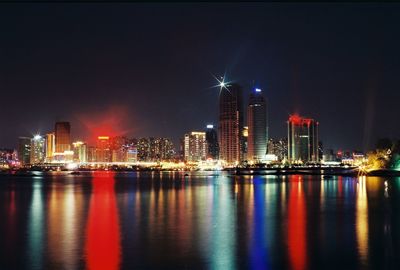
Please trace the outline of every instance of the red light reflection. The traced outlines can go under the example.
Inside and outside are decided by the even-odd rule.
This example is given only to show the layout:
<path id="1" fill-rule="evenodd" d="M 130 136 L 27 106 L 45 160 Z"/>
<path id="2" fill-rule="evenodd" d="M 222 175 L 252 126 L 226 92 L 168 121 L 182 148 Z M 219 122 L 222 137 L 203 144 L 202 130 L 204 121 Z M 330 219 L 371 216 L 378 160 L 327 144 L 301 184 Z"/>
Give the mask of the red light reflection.
<path id="1" fill-rule="evenodd" d="M 93 172 L 92 187 L 93 187 L 86 231 L 86 238 L 85 249 L 88 269 L 105 269 L 110 270 L 119 268 L 121 247 L 120 246 L 120 235 L 118 213 L 114 189 L 115 178 L 113 172 Z"/>
<path id="2" fill-rule="evenodd" d="M 292 185 L 290 189 L 288 215 L 288 240 L 289 256 L 291 264 L 293 269 L 300 270 L 305 269 L 306 263 L 306 237 L 305 233 L 306 225 L 306 212 L 303 192 L 302 187 L 303 183 L 300 177 L 298 181 L 292 182 Z"/>

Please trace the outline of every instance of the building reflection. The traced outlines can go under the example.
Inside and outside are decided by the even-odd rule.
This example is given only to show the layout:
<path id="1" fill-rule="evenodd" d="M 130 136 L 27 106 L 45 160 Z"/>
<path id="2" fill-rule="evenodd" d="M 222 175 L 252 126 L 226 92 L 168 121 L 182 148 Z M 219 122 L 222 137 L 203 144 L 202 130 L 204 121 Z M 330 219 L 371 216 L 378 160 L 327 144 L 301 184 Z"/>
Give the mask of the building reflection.
<path id="1" fill-rule="evenodd" d="M 366 184 L 366 176 L 360 176 L 358 180 L 357 190 L 356 197 L 356 232 L 358 251 L 360 259 L 363 264 L 367 264 L 368 254 L 368 202 Z"/>
<path id="2" fill-rule="evenodd" d="M 119 221 L 118 212 L 114 187 L 115 181 L 113 172 L 97 172 L 93 172 L 92 187 L 92 193 L 90 201 L 89 212 L 86 230 L 86 241 L 85 245 L 86 261 L 88 269 L 106 269 L 110 270 L 119 268 L 121 258 L 120 235 Z"/>
<path id="3" fill-rule="evenodd" d="M 43 268 L 43 254 L 44 234 L 44 230 L 43 226 L 44 218 L 43 214 L 44 210 L 44 207 L 42 195 L 42 179 L 33 179 L 33 189 L 32 200 L 31 204 L 28 225 L 28 238 L 29 244 L 28 248 L 29 258 L 29 266 L 33 269 L 39 269 Z"/>
<path id="4" fill-rule="evenodd" d="M 293 178 L 290 183 L 290 191 L 288 207 L 288 248 L 290 264 L 292 269 L 301 270 L 306 268 L 306 253 L 307 249 L 306 236 L 306 210 L 304 194 L 303 187 L 303 181 L 300 175 L 299 177 Z"/>
<path id="5" fill-rule="evenodd" d="M 220 183 L 216 182 L 213 186 L 212 207 L 213 211 L 212 215 L 211 248 L 211 269 L 236 269 L 235 250 L 236 220 L 230 191 L 229 190 L 229 184 L 225 182 L 228 179 L 222 179 Z"/>

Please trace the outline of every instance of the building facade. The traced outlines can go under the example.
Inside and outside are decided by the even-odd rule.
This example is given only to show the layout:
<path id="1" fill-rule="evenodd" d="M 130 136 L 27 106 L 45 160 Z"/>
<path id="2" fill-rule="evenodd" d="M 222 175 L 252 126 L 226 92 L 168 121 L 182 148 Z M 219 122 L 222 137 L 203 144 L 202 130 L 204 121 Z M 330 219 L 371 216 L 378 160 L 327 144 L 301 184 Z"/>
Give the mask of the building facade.
<path id="1" fill-rule="evenodd" d="M 249 103 L 247 109 L 247 123 L 248 127 L 247 150 L 247 160 L 252 161 L 260 161 L 264 159 L 267 152 L 267 113 L 266 102 L 261 90 L 257 88 L 250 94 Z"/>
<path id="2" fill-rule="evenodd" d="M 218 138 L 217 131 L 215 130 L 213 125 L 207 125 L 206 130 L 206 136 L 207 150 L 206 157 L 212 159 L 217 160 L 219 157 L 219 151 Z"/>
<path id="3" fill-rule="evenodd" d="M 187 162 L 196 162 L 206 160 L 207 148 L 206 137 L 206 133 L 204 132 L 199 132 L 193 131 L 193 132 L 185 134 L 184 139 L 184 160 Z"/>
<path id="4" fill-rule="evenodd" d="M 319 123 L 312 119 L 303 118 L 297 115 L 290 115 L 288 122 L 288 158 L 289 162 L 294 163 L 319 162 L 318 141 L 318 127 Z"/>
<path id="5" fill-rule="evenodd" d="M 65 151 L 69 151 L 71 148 L 71 136 L 70 132 L 71 130 L 70 123 L 68 122 L 56 122 L 55 127 L 55 152 L 58 153 L 62 153 Z"/>
<path id="6" fill-rule="evenodd" d="M 45 161 L 48 162 L 52 162 L 52 159 L 54 155 L 55 151 L 55 134 L 53 133 L 48 133 L 45 138 L 46 140 L 46 154 Z"/>
<path id="7" fill-rule="evenodd" d="M 19 137 L 18 140 L 18 159 L 21 165 L 26 165 L 30 164 L 30 160 L 31 144 L 31 138 L 27 137 Z"/>
<path id="8" fill-rule="evenodd" d="M 45 159 L 46 152 L 45 151 L 45 138 L 39 135 L 35 135 L 31 140 L 30 162 L 30 164 L 39 164 L 44 163 Z"/>
<path id="9" fill-rule="evenodd" d="M 229 164 L 237 164 L 241 162 L 243 155 L 243 138 L 242 133 L 243 125 L 242 92 L 242 88 L 237 84 L 233 84 L 229 85 L 222 85 L 220 94 L 219 103 L 219 140 L 220 158 Z"/>

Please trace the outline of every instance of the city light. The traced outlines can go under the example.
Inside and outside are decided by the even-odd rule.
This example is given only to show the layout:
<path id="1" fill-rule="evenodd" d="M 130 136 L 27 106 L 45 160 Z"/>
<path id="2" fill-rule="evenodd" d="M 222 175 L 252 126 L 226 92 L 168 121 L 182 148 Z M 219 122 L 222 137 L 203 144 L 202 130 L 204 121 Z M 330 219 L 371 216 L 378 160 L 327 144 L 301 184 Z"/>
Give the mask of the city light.
<path id="1" fill-rule="evenodd" d="M 261 92 L 262 90 L 258 88 L 255 88 L 255 92 Z"/>

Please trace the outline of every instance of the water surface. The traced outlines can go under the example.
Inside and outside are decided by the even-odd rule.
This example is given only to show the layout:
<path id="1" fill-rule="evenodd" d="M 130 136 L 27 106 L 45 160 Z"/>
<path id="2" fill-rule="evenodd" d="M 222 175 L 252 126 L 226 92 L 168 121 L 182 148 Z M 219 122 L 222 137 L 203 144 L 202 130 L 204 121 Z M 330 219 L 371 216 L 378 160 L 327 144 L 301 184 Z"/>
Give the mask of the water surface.
<path id="1" fill-rule="evenodd" d="M 0 269 L 245 269 L 400 269 L 400 178 L 361 177 L 357 178 L 335 177 L 327 179 L 320 176 L 230 176 L 225 173 L 193 173 L 186 177 L 183 173 L 161 172 L 120 173 L 106 172 L 96 172 L 79 175 L 54 174 L 31 177 L 0 176 Z"/>

